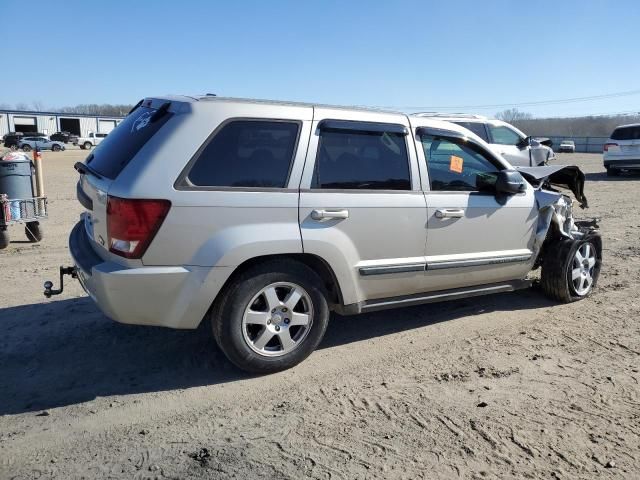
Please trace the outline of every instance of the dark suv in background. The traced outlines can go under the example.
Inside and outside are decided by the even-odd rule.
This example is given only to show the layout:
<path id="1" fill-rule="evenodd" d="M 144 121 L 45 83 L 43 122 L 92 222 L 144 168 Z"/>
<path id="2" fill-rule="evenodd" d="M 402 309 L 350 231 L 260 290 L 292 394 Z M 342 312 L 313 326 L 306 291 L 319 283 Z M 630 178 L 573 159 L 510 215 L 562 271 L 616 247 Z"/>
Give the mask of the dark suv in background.
<path id="1" fill-rule="evenodd" d="M 68 143 L 77 144 L 78 142 L 78 135 L 73 134 L 65 131 L 66 132 L 56 132 L 50 136 L 50 140 L 54 141 L 58 141 L 62 142 L 66 144 Z"/>

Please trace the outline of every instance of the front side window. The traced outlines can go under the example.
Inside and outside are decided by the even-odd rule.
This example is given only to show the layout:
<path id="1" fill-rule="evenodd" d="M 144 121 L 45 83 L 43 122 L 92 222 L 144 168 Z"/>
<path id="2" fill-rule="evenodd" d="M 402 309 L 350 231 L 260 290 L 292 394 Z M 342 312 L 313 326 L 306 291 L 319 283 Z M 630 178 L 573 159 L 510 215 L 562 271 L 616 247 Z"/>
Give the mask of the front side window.
<path id="1" fill-rule="evenodd" d="M 313 189 L 359 189 L 390 190 L 411 190 L 409 166 L 405 135 L 399 133 L 325 129 L 321 130 L 312 184 Z"/>
<path id="2" fill-rule="evenodd" d="M 429 173 L 430 187 L 432 191 L 479 191 L 489 187 L 495 183 L 495 173 L 503 168 L 492 162 L 481 152 L 480 148 L 470 144 L 429 135 L 421 135 L 421 141 Z"/>
<path id="3" fill-rule="evenodd" d="M 188 181 L 195 186 L 220 187 L 241 187 L 282 188 L 286 186 L 298 138 L 299 124 L 294 122 L 251 120 L 237 120 L 224 125 L 204 148 L 187 176 Z"/>
<path id="4" fill-rule="evenodd" d="M 517 145 L 522 139 L 520 135 L 512 129 L 505 126 L 495 126 L 489 124 L 488 126 L 492 139 L 491 143 L 495 144 L 508 145 Z"/>

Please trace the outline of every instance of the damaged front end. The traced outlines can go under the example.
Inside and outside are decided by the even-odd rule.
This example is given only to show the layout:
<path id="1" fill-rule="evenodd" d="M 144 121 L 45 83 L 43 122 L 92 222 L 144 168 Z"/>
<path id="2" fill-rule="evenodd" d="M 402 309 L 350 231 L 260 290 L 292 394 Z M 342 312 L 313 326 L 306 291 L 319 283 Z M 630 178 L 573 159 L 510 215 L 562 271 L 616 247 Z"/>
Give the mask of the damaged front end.
<path id="1" fill-rule="evenodd" d="M 573 214 L 573 200 L 558 188 L 570 190 L 582 209 L 589 207 L 584 192 L 585 175 L 577 166 L 542 166 L 540 167 L 518 167 L 517 169 L 529 182 L 535 189 L 535 196 L 539 213 L 535 236 L 532 249 L 535 259 L 534 269 L 540 266 L 544 257 L 545 249 L 552 248 L 560 239 L 568 239 L 575 240 L 591 238 L 600 252 L 602 247 L 596 218 L 576 221 Z"/>

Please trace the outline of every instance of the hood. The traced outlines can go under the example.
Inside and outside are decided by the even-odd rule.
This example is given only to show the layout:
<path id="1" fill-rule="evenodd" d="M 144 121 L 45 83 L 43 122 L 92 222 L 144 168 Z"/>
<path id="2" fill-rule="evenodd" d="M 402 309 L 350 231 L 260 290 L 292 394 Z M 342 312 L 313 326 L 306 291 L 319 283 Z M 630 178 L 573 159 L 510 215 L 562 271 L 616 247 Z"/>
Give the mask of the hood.
<path id="1" fill-rule="evenodd" d="M 547 165 L 546 166 L 530 167 L 515 167 L 532 185 L 536 189 L 546 188 L 555 191 L 552 186 L 567 188 L 573 193 L 581 208 L 588 208 L 588 203 L 584 193 L 585 175 L 577 166 Z"/>

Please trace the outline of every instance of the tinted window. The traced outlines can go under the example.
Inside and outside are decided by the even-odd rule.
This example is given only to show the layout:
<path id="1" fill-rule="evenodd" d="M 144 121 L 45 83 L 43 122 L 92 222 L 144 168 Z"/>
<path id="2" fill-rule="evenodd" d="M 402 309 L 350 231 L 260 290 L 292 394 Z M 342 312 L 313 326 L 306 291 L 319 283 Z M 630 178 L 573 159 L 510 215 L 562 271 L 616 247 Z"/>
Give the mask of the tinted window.
<path id="1" fill-rule="evenodd" d="M 489 142 L 485 126 L 483 123 L 475 122 L 453 122 L 460 126 L 464 127 L 471 131 L 482 139 L 486 142 Z"/>
<path id="2" fill-rule="evenodd" d="M 285 188 L 297 141 L 299 124 L 290 122 L 238 120 L 228 123 L 214 136 L 199 156 L 188 175 L 188 180 L 195 186 Z"/>
<path id="3" fill-rule="evenodd" d="M 312 188 L 329 189 L 368 189 L 411 190 L 411 185 L 405 135 L 386 132 L 360 132 L 345 130 L 321 130 Z"/>
<path id="4" fill-rule="evenodd" d="M 161 112 L 158 117 L 154 118 L 155 109 L 144 107 L 139 107 L 126 117 L 100 144 L 87 159 L 87 163 L 101 175 L 114 180 L 121 171 L 155 133 L 159 131 L 172 115 L 169 111 Z"/>
<path id="5" fill-rule="evenodd" d="M 640 126 L 633 126 L 631 127 L 620 127 L 615 129 L 611 136 L 611 139 L 618 140 L 631 140 L 640 139 Z"/>
<path id="6" fill-rule="evenodd" d="M 438 137 L 423 135 L 421 140 L 428 168 L 431 190 L 438 191 L 477 191 L 482 189 L 484 185 L 495 183 L 495 175 L 502 167 L 495 164 L 482 154 L 479 148 L 468 144 L 458 143 Z"/>
<path id="7" fill-rule="evenodd" d="M 502 126 L 498 126 L 488 125 L 491 135 L 493 144 L 511 145 L 515 145 L 519 143 L 521 139 L 520 135 L 516 132 L 508 127 Z"/>

